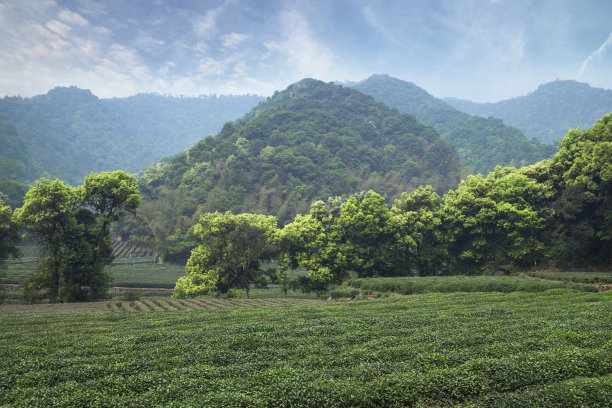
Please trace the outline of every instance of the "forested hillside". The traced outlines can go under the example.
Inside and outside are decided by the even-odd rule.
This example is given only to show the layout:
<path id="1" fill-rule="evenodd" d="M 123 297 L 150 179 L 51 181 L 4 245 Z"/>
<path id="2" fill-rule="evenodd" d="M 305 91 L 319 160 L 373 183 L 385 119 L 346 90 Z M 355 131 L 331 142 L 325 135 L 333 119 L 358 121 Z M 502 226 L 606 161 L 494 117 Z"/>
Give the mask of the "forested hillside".
<path id="1" fill-rule="evenodd" d="M 543 142 L 552 144 L 562 139 L 569 129 L 580 128 L 591 128 L 599 118 L 608 113 L 612 112 L 612 90 L 594 88 L 585 83 L 569 80 L 559 80 L 541 85 L 533 92 L 528 95 L 494 103 L 477 103 L 465 100 L 450 98 L 444 100 L 461 111 L 474 115 L 499 118 L 503 119 L 505 123 L 520 129 L 530 138 L 535 138 Z"/>
<path id="2" fill-rule="evenodd" d="M 486 173 L 494 169 L 496 165 L 511 165 L 519 167 L 550 157 L 556 150 L 535 140 L 527 139 L 519 129 L 506 125 L 500 120 L 469 115 L 459 111 L 440 99 L 434 97 L 414 84 L 384 75 L 373 75 L 367 79 L 351 86 L 403 112 L 411 113 L 420 121 L 434 127 L 443 138 L 455 147 L 460 158 L 464 164 L 475 172 Z"/>
<path id="3" fill-rule="evenodd" d="M 401 114 L 368 96 L 352 89 L 306 78 L 261 103 L 242 119 L 226 124 L 217 135 L 204 139 L 187 151 L 145 170 L 141 180 L 144 201 L 141 210 L 142 220 L 135 223 L 141 230 L 131 229 L 132 237 L 154 235 L 160 250 L 179 253 L 185 249 L 188 229 L 196 223 L 201 213 L 213 211 L 251 212 L 276 215 L 280 224 L 291 221 L 296 213 L 306 213 L 314 200 L 372 189 L 391 199 L 424 184 L 430 184 L 441 193 L 457 185 L 460 174 L 459 161 L 452 147 L 442 140 L 433 128 L 420 123 L 410 114 Z"/>
<path id="4" fill-rule="evenodd" d="M 225 121 L 235 119 L 248 111 L 263 98 L 255 96 L 170 97 L 153 94 L 138 95 L 133 97 L 101 100 L 88 91 L 74 87 L 66 88 L 58 87 L 43 95 L 30 98 L 8 97 L 0 99 L 0 142 L 3 148 L 0 152 L 0 190 L 11 198 L 18 199 L 16 183 L 29 183 L 38 178 L 45 176 L 62 179 L 75 185 L 92 172 L 121 169 L 131 172 L 136 172 L 162 158 L 182 151 L 209 134 L 217 132 Z"/>

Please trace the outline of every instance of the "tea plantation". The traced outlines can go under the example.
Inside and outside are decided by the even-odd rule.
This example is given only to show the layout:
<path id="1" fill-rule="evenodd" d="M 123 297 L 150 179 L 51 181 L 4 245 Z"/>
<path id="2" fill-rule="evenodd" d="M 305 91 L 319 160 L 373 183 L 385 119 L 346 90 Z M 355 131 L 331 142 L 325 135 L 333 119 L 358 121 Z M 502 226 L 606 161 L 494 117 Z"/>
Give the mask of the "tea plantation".
<path id="1" fill-rule="evenodd" d="M 177 311 L 59 316 L 7 317 L 0 319 L 0 406 L 41 407 L 125 406 L 130 407 L 429 407 L 610 407 L 612 396 L 612 294 L 556 289 L 535 293 L 427 293 L 403 297 L 335 303 Z"/>

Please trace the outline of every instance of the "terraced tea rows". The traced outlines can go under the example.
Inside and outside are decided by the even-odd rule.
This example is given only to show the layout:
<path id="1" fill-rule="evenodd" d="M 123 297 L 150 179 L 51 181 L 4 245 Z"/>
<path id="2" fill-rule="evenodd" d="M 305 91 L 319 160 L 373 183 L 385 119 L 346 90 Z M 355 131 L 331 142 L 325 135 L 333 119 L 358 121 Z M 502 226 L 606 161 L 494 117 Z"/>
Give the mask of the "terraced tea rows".
<path id="1" fill-rule="evenodd" d="M 446 407 L 610 408 L 612 397 L 612 294 L 555 289 L 537 293 L 432 293 L 367 301 L 325 302 L 292 306 L 293 301 L 202 299 L 198 301 L 141 302 L 144 308 L 158 309 L 203 307 L 199 310 L 154 313 L 102 313 L 90 315 L 2 317 L 0 325 L 0 407 L 184 407 L 325 408 Z M 134 310 L 140 304 L 121 304 Z"/>
<path id="2" fill-rule="evenodd" d="M 298 305 L 309 305 L 321 303 L 321 301 L 309 299 L 224 299 L 211 298 L 207 299 L 193 299 L 185 300 L 159 299 L 128 301 L 112 301 L 81 303 L 72 303 L 23 305 L 19 304 L 0 305 L 0 316 L 54 315 L 90 314 L 116 312 L 176 311 L 183 310 L 213 309 L 243 307 L 277 306 Z"/>

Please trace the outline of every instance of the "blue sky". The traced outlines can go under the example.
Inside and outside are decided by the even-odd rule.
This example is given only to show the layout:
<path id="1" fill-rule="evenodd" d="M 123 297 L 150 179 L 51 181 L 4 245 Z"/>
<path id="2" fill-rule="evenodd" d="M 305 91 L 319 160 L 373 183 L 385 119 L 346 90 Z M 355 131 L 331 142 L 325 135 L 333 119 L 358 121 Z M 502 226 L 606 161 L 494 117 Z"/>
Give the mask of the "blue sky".
<path id="1" fill-rule="evenodd" d="M 612 0 L 404 0 L 313 0 L 305 1 L 189 0 L 107 1 L 81 0 L 0 0 L 0 95 L 36 96 L 56 86 L 74 85 L 89 89 L 100 97 L 125 96 L 141 92 L 193 95 L 217 93 L 269 95 L 307 76 L 327 81 L 359 81 L 374 73 L 385 73 L 414 83 L 438 97 L 452 96 L 479 101 L 494 101 L 527 94 L 540 84 L 558 79 L 573 79 L 612 90 Z"/>

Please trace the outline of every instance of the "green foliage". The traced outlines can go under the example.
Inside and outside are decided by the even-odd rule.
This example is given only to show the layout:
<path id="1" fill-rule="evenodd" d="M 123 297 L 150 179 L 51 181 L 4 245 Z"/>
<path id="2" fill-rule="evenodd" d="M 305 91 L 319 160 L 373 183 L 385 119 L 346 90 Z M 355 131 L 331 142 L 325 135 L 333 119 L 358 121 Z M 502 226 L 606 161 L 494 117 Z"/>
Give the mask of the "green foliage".
<path id="1" fill-rule="evenodd" d="M 445 191 L 458 183 L 460 165 L 452 149 L 429 127 L 417 122 L 413 116 L 399 113 L 354 90 L 313 80 L 302 80 L 261 103 L 242 119 L 225 125 L 217 135 L 204 139 L 187 151 L 144 171 L 140 180 L 144 198 L 142 218 L 148 220 L 124 229 L 123 235 L 144 235 L 137 227 L 148 223 L 153 231 L 148 234 L 175 238 L 178 244 L 203 213 L 216 211 L 249 212 L 275 215 L 281 225 L 288 223 L 299 213 L 306 213 L 312 202 L 332 196 L 350 194 L 375 187 L 382 196 L 392 199 L 425 183 L 431 184 L 438 191 Z M 184 249 L 190 250 L 189 243 L 186 239 Z M 180 244 L 173 251 L 181 252 Z"/>
<path id="2" fill-rule="evenodd" d="M 445 99 L 449 104 L 462 111 L 473 115 L 500 118 L 510 125 L 520 129 L 530 138 L 535 138 L 545 143 L 553 144 L 561 139 L 569 130 L 577 127 L 584 128 L 591 128 L 598 119 L 612 111 L 612 90 L 593 88 L 585 83 L 581 83 L 571 80 L 558 80 L 541 85 L 534 91 L 528 95 L 494 103 L 478 103 L 450 98 Z"/>
<path id="3" fill-rule="evenodd" d="M 297 216 L 294 222 L 285 226 L 282 233 L 285 238 L 293 240 L 293 246 L 286 252 L 288 256 L 293 257 L 297 263 L 308 270 L 308 278 L 315 283 L 338 283 L 353 273 L 360 277 L 393 274 L 394 265 L 391 260 L 394 230 L 390 212 L 384 200 L 379 194 L 370 191 L 353 195 L 345 200 L 340 197 L 330 198 L 327 202 L 319 201 L 312 204 L 310 213 L 306 216 Z"/>
<path id="4" fill-rule="evenodd" d="M 233 120 L 246 112 L 263 98 L 254 95 L 232 96 L 173 97 L 151 94 L 142 94 L 126 98 L 99 99 L 86 90 L 58 87 L 43 95 L 30 98 L 6 97 L 0 99 L 0 146 L 4 147 L 0 153 L 0 191 L 8 194 L 1 186 L 7 180 L 23 183 L 29 183 L 41 177 L 61 178 L 73 185 L 79 184 L 88 173 L 120 169 L 135 172 L 161 158 L 182 151 L 208 135 L 218 131 L 226 120 Z M 12 197 L 18 202 L 24 195 Z"/>
<path id="5" fill-rule="evenodd" d="M 552 180 L 557 187 L 558 193 L 554 206 L 556 210 L 556 226 L 553 237 L 558 243 L 554 254 L 555 259 L 564 260 L 572 265 L 581 264 L 588 260 L 594 264 L 609 265 L 612 261 L 612 177 L 612 114 L 608 114 L 599 120 L 593 128 L 585 131 L 571 130 L 559 144 L 559 151 L 550 164 Z"/>
<path id="6" fill-rule="evenodd" d="M 32 233 L 43 251 L 39 265 L 39 271 L 26 286 L 27 292 L 33 292 L 43 287 L 49 288 L 49 296 L 52 301 L 77 301 L 89 298 L 96 299 L 104 295 L 110 283 L 110 278 L 102 267 L 112 261 L 112 246 L 110 240 L 109 224 L 120 217 L 124 211 L 134 211 L 140 200 L 135 178 L 121 171 L 111 173 L 93 174 L 85 180 L 85 184 L 81 187 L 73 188 L 58 180 L 41 179 L 36 182 L 26 194 L 23 207 L 16 210 L 13 216 L 15 221 Z"/>
<path id="7" fill-rule="evenodd" d="M 612 366 L 610 314 L 610 295 L 560 290 L 537 293 L 486 293 L 430 294 L 371 301 L 307 305 L 191 311 L 99 314 L 95 315 L 3 317 L 0 321 L 0 406 L 157 406 L 342 407 L 455 406 L 516 407 L 608 407 L 612 393 Z"/>
<path id="8" fill-rule="evenodd" d="M 537 261 L 543 249 L 542 232 L 548 225 L 552 212 L 546 205 L 552 197 L 552 192 L 546 184 L 539 183 L 516 169 L 498 167 L 486 177 L 480 176 L 470 176 L 454 191 L 450 191 L 444 198 L 443 217 L 449 243 L 449 253 L 458 270 L 467 273 L 484 270 L 489 272 L 508 271 L 527 267 Z"/>
<path id="9" fill-rule="evenodd" d="M 11 257 L 15 257 L 19 255 L 19 250 L 15 245 L 19 240 L 19 234 L 18 227 L 12 218 L 12 210 L 8 205 L 4 205 L 3 201 L 0 198 L 0 272 L 4 267 L 4 262 Z"/>
<path id="10" fill-rule="evenodd" d="M 569 281 L 572 282 L 590 284 L 612 284 L 612 272 L 555 272 L 547 271 L 545 272 L 525 272 L 526 275 L 542 279 L 551 280 Z"/>
<path id="11" fill-rule="evenodd" d="M 554 147 L 548 146 L 533 139 L 527 139 L 520 130 L 506 125 L 501 120 L 488 117 L 493 115 L 472 116 L 459 111 L 443 101 L 432 96 L 414 84 L 384 75 L 374 75 L 369 78 L 354 85 L 355 88 L 402 112 L 406 112 L 415 116 L 418 120 L 435 128 L 442 138 L 455 147 L 459 157 L 466 166 L 480 173 L 486 173 L 498 166 L 524 166 L 552 156 L 555 151 Z"/>
<path id="12" fill-rule="evenodd" d="M 192 297 L 202 294 L 209 294 L 218 292 L 227 293 L 229 289 L 239 287 L 244 289 L 246 297 L 249 297 L 249 284 L 256 282 L 262 272 L 260 269 L 261 263 L 272 256 L 271 247 L 276 229 L 276 219 L 272 216 L 249 214 L 232 215 L 229 211 L 224 214 L 216 212 L 202 215 L 193 232 L 204 242 L 193 250 L 186 266 L 187 276 L 180 278 L 176 285 L 174 297 L 179 298 Z"/>

